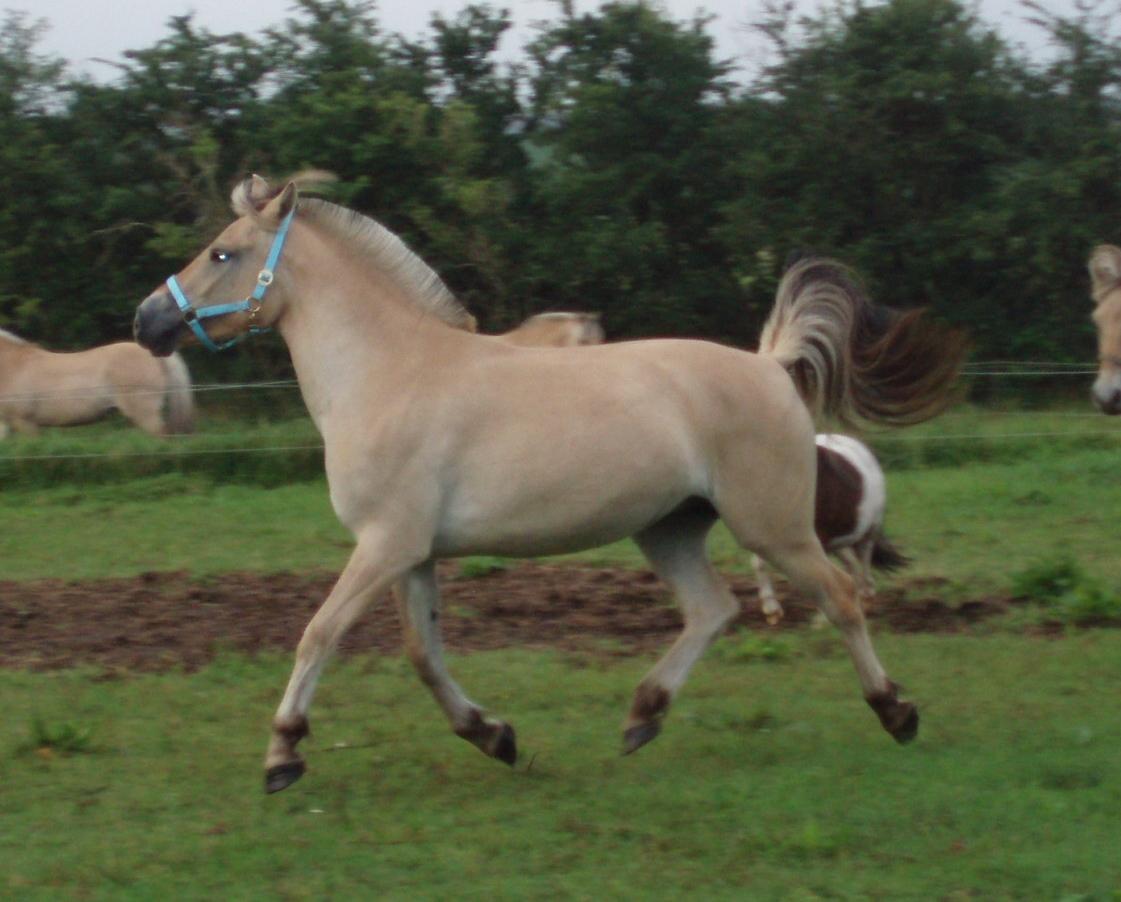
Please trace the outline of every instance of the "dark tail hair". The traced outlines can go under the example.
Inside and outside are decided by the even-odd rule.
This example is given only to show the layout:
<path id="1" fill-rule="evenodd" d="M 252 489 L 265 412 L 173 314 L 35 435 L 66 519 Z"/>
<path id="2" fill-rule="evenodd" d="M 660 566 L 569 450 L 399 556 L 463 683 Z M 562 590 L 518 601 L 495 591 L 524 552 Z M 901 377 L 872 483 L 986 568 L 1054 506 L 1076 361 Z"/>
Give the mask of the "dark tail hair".
<path id="1" fill-rule="evenodd" d="M 814 414 L 856 426 L 861 420 L 888 425 L 907 425 L 933 418 L 956 399 L 955 387 L 968 346 L 963 332 L 930 322 L 923 309 L 901 312 L 873 304 L 852 272 L 840 262 L 823 258 L 808 258 L 795 261 L 782 278 L 777 291 L 775 304 L 762 332 L 759 352 L 774 357 L 787 369 L 805 403 Z"/>
<path id="2" fill-rule="evenodd" d="M 909 564 L 911 559 L 901 553 L 899 549 L 888 540 L 882 533 L 874 542 L 871 559 L 872 566 L 877 569 L 890 572 L 902 568 Z"/>

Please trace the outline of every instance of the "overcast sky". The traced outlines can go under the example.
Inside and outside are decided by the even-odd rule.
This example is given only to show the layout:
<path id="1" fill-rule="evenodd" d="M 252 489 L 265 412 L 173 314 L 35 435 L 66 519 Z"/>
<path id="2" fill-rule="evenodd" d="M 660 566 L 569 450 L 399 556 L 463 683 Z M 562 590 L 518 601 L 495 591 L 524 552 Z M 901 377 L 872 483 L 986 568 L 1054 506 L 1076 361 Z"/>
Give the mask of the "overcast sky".
<path id="1" fill-rule="evenodd" d="M 94 58 L 118 59 L 124 50 L 148 47 L 166 34 L 166 23 L 171 16 L 194 11 L 198 23 L 216 34 L 237 31 L 253 34 L 269 26 L 281 23 L 291 14 L 293 0 L 253 0 L 239 4 L 226 0 L 10 0 L 3 7 L 27 10 L 32 16 L 45 18 L 50 25 L 40 49 L 71 61 L 75 69 L 101 77 L 112 77 L 111 68 L 90 61 Z M 747 67 L 763 45 L 747 26 L 760 17 L 763 0 L 662 0 L 662 5 L 677 19 L 688 20 L 700 9 L 717 17 L 709 27 L 716 42 L 718 55 Z M 380 0 L 378 7 L 383 30 L 415 37 L 425 32 L 432 13 L 439 12 L 450 18 L 470 0 Z M 1038 28 L 1025 24 L 1020 0 L 978 0 L 979 15 L 1011 42 L 1024 45 L 1034 57 L 1045 55 L 1044 37 Z M 517 26 L 500 49 L 505 57 L 515 57 L 521 45 L 533 34 L 532 23 L 557 17 L 557 5 L 549 0 L 496 0 L 492 5 L 511 9 Z M 1042 5 L 1061 15 L 1071 15 L 1075 0 L 1040 0 Z M 579 11 L 598 8 L 600 0 L 575 0 Z M 818 0 L 797 0 L 810 13 L 820 6 Z"/>

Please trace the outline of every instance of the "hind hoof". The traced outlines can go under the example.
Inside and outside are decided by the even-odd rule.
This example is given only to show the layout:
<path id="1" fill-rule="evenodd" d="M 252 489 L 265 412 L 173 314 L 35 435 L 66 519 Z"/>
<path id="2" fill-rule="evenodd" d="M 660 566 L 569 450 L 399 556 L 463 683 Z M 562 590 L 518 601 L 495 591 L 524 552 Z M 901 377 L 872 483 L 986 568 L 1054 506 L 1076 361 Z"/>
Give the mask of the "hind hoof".
<path id="1" fill-rule="evenodd" d="M 919 716 L 917 708 L 910 702 L 902 702 L 900 706 L 908 709 L 902 715 L 898 725 L 893 729 L 889 731 L 898 744 L 907 744 L 917 737 L 919 726 Z"/>
<path id="2" fill-rule="evenodd" d="M 299 779 L 305 773 L 305 763 L 298 760 L 268 768 L 265 775 L 265 790 L 267 794 L 278 792 L 286 788 Z"/>
<path id="3" fill-rule="evenodd" d="M 661 730 L 661 723 L 658 719 L 639 724 L 628 728 L 624 734 L 623 748 L 622 755 L 629 755 L 658 736 Z"/>
<path id="4" fill-rule="evenodd" d="M 517 751 L 515 733 L 512 727 L 504 723 L 491 753 L 493 757 L 513 767 L 517 759 Z"/>

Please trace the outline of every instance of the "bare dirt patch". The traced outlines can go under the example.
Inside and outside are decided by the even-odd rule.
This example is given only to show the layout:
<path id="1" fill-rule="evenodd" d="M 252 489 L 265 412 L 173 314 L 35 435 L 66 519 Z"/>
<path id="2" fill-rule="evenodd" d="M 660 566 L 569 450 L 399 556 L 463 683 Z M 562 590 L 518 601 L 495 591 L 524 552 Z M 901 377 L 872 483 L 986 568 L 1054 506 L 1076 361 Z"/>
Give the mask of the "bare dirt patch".
<path id="1" fill-rule="evenodd" d="M 132 670 L 198 669 L 222 650 L 249 652 L 293 649 L 304 627 L 334 583 L 334 574 L 234 573 L 202 579 L 183 572 L 159 572 L 131 578 L 76 582 L 53 580 L 0 583 L 0 667 L 50 669 L 83 665 Z M 491 649 L 513 645 L 630 654 L 665 647 L 681 627 L 681 617 L 667 590 L 652 574 L 626 569 L 574 567 L 525 563 L 466 578 L 456 563 L 441 565 L 443 634 L 447 648 L 456 651 Z M 938 597 L 939 580 L 921 580 L 882 593 L 868 616 L 889 628 L 901 631 L 955 632 L 1007 610 L 1014 600 L 988 597 L 953 606 Z M 370 608 L 343 641 L 343 652 L 374 651 L 393 654 L 400 649 L 400 630 L 394 605 L 388 598 Z M 744 607 L 732 629 L 772 630 L 761 617 L 753 580 L 734 576 L 730 584 Z M 779 630 L 804 625 L 815 613 L 804 599 L 788 595 L 781 598 L 787 614 Z"/>

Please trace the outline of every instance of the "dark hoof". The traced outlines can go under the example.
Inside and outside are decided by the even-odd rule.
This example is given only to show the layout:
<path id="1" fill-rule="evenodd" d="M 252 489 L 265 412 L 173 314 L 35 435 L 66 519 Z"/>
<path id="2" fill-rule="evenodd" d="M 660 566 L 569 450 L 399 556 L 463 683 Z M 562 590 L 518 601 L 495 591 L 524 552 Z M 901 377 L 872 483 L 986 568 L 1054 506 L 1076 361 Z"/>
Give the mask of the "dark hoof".
<path id="1" fill-rule="evenodd" d="M 271 794 L 283 790 L 299 779 L 305 771 L 305 763 L 298 760 L 269 768 L 266 772 L 265 779 L 265 792 Z"/>
<path id="2" fill-rule="evenodd" d="M 910 702 L 897 700 L 898 687 L 890 683 L 887 691 L 867 698 L 867 702 L 877 714 L 884 729 L 900 744 L 908 743 L 915 738 L 918 732 L 919 716 L 916 706 Z"/>
<path id="3" fill-rule="evenodd" d="M 623 755 L 629 755 L 658 736 L 661 729 L 661 720 L 652 720 L 629 728 L 624 732 Z"/>
<path id="4" fill-rule="evenodd" d="M 517 753 L 515 733 L 512 727 L 507 724 L 503 724 L 492 751 L 492 756 L 512 767 L 516 763 Z"/>
<path id="5" fill-rule="evenodd" d="M 919 727 L 919 716 L 917 708 L 911 703 L 905 701 L 900 705 L 908 710 L 901 712 L 902 718 L 896 727 L 889 732 L 898 743 L 903 744 L 909 743 L 917 736 Z"/>

